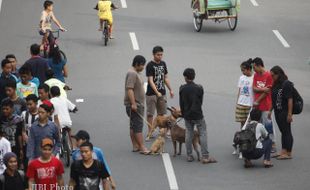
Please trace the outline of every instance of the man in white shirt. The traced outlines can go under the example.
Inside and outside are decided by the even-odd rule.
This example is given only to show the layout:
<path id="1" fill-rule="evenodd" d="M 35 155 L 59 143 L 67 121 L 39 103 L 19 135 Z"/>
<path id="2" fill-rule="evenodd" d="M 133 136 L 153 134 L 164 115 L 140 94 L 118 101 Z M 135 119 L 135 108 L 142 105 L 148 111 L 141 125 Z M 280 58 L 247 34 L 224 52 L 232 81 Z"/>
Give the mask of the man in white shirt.
<path id="1" fill-rule="evenodd" d="M 4 155 L 8 152 L 11 152 L 11 145 L 9 141 L 4 137 L 3 136 L 3 132 L 4 131 L 0 130 L 0 176 L 5 171 L 6 167 L 3 160 Z"/>
<path id="2" fill-rule="evenodd" d="M 59 87 L 55 86 L 54 86 L 50 88 L 50 93 L 52 97 L 50 101 L 51 101 L 54 107 L 54 114 L 59 116 L 58 117 L 61 129 L 62 128 L 67 128 L 69 133 L 69 137 L 71 146 L 72 148 L 71 131 L 72 121 L 70 116 L 69 111 L 75 112 L 77 111 L 77 107 L 71 101 L 64 97 L 61 97 L 60 95 L 60 91 Z"/>

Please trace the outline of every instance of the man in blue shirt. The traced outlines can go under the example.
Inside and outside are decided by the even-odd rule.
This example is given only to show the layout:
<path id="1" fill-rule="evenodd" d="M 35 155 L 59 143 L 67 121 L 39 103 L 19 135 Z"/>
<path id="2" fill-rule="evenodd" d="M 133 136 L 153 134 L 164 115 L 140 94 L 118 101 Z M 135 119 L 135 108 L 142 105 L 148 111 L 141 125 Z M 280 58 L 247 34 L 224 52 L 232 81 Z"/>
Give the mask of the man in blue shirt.
<path id="1" fill-rule="evenodd" d="M 73 136 L 76 140 L 77 149 L 73 150 L 72 153 L 72 160 L 74 161 L 78 160 L 82 160 L 81 154 L 80 151 L 79 146 L 85 142 L 89 142 L 90 141 L 90 137 L 88 132 L 84 130 L 79 130 L 75 136 Z M 112 189 L 115 189 L 115 182 L 111 175 L 111 171 L 105 159 L 103 151 L 101 149 L 97 147 L 93 147 L 93 158 L 99 161 L 104 164 L 105 167 L 110 176 L 111 185 Z"/>

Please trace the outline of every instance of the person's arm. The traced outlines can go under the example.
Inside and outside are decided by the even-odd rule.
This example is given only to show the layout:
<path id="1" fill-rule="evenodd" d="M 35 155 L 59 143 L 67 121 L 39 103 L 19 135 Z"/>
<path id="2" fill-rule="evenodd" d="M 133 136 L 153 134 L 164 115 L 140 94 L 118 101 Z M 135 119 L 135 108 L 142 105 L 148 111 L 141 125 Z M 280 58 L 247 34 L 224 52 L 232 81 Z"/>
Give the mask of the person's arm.
<path id="1" fill-rule="evenodd" d="M 135 112 L 137 112 L 137 106 L 134 95 L 134 92 L 132 88 L 128 88 L 130 89 L 127 89 L 128 96 L 130 101 L 131 106 L 131 110 Z"/>
<path id="2" fill-rule="evenodd" d="M 288 111 L 287 122 L 290 123 L 293 121 L 292 115 L 293 109 L 293 98 L 289 98 L 288 101 Z"/>
<path id="3" fill-rule="evenodd" d="M 19 125 L 18 128 L 17 137 L 18 141 L 18 145 L 20 148 L 20 158 L 18 159 L 22 160 L 24 159 L 23 144 L 23 138 L 22 133 L 23 135 L 23 131 L 25 131 L 24 122 L 22 121 L 17 125 Z"/>
<path id="4" fill-rule="evenodd" d="M 29 180 L 28 178 L 28 188 L 29 190 L 33 190 L 33 185 L 35 185 L 35 181 L 34 178 L 30 178 Z M 35 190 L 35 189 L 34 188 L 34 190 Z"/>
<path id="5" fill-rule="evenodd" d="M 172 90 L 170 83 L 170 81 L 167 74 L 164 76 L 165 80 L 164 79 L 165 84 L 169 90 L 170 94 L 170 97 L 173 98 L 174 96 L 174 92 Z"/>
<path id="6" fill-rule="evenodd" d="M 58 20 L 55 16 L 53 12 L 52 15 L 52 19 L 56 25 L 61 29 L 59 30 L 65 31 L 65 30 L 62 26 Z"/>
<path id="7" fill-rule="evenodd" d="M 34 136 L 33 125 L 30 129 L 28 140 L 27 146 L 27 150 L 26 154 L 28 159 L 29 159 L 29 161 L 34 158 L 34 154 L 35 142 Z"/>
<path id="8" fill-rule="evenodd" d="M 69 183 L 69 189 L 75 189 L 76 183 L 74 179 L 72 178 L 70 178 Z"/>
<path id="9" fill-rule="evenodd" d="M 182 87 L 183 89 L 182 85 L 179 89 L 179 104 L 181 111 L 183 117 L 184 115 L 184 102 L 182 94 Z"/>
<path id="10" fill-rule="evenodd" d="M 67 64 L 65 64 L 63 68 L 63 73 L 64 77 L 66 77 L 67 79 L 68 75 L 68 71 Z"/>
<path id="11" fill-rule="evenodd" d="M 148 82 L 151 87 L 155 93 L 158 97 L 161 97 L 162 95 L 157 89 L 155 84 L 153 80 L 153 76 L 149 76 L 148 78 Z"/>
<path id="12" fill-rule="evenodd" d="M 265 127 L 263 126 L 265 125 L 260 124 L 261 126 L 260 130 L 261 128 L 260 133 L 261 131 L 261 137 L 266 138 L 268 135 L 268 133 Z"/>
<path id="13" fill-rule="evenodd" d="M 57 178 L 57 182 L 59 189 L 63 189 L 61 188 L 64 187 L 64 180 L 62 175 L 58 175 Z"/>

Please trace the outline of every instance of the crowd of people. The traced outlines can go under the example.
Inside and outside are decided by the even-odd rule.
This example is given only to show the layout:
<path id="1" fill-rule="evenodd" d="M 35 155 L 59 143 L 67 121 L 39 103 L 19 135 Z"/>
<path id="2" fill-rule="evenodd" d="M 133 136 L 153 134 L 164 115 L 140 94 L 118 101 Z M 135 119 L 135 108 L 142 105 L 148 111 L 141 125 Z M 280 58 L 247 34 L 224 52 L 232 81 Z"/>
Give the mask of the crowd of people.
<path id="1" fill-rule="evenodd" d="M 32 44 L 30 48 L 30 57 L 22 66 L 18 67 L 17 59 L 14 54 L 9 54 L 1 61 L 0 92 L 0 190 L 23 190 L 27 189 L 31 190 L 42 189 L 46 190 L 67 189 L 108 189 L 115 189 L 115 182 L 111 175 L 111 171 L 106 161 L 102 150 L 91 143 L 89 133 L 83 130 L 77 132 L 73 137 L 71 131 L 72 121 L 70 116 L 70 112 L 77 112 L 77 107 L 67 97 L 67 90 L 72 89 L 65 82 L 68 75 L 67 59 L 55 42 L 51 27 L 53 21 L 63 32 L 65 30 L 55 16 L 53 12 L 53 1 L 46 0 L 43 5 L 42 17 L 41 15 L 39 33 L 43 36 L 41 44 Z M 68 135 L 73 163 L 71 164 L 70 180 L 66 186 L 63 178 L 64 170 L 63 163 L 60 158 L 60 150 L 63 142 L 61 140 L 64 130 L 68 131 Z M 45 44 L 49 44 L 49 48 L 45 49 Z"/>
<path id="2" fill-rule="evenodd" d="M 240 122 L 240 131 L 235 135 L 234 150 L 233 154 L 240 152 L 239 157 L 244 159 L 246 168 L 253 166 L 251 160 L 261 158 L 264 154 L 264 159 L 263 163 L 266 168 L 272 167 L 271 156 L 279 160 L 292 159 L 293 136 L 292 135 L 291 124 L 293 120 L 293 100 L 296 95 L 296 90 L 292 82 L 289 81 L 283 69 L 279 66 L 274 66 L 269 72 L 265 69 L 263 60 L 258 57 L 243 62 L 240 67 L 242 74 L 239 79 L 238 84 L 238 91 L 235 116 L 236 122 Z M 153 119 L 156 111 L 158 116 L 167 114 L 167 106 L 166 87 L 168 88 L 171 98 L 175 97 L 169 81 L 167 65 L 162 59 L 163 53 L 163 48 L 159 46 L 153 47 L 153 60 L 146 64 L 146 59 L 140 55 L 135 56 L 132 63 L 132 66 L 127 73 L 125 83 L 125 94 L 124 103 L 128 117 L 130 118 L 130 135 L 134 152 L 139 152 L 143 154 L 149 154 L 150 152 L 144 144 L 143 135 L 143 123 L 146 122 L 149 130 L 154 123 Z M 179 90 L 179 106 L 183 117 L 185 121 L 186 137 L 187 161 L 191 162 L 195 159 L 192 153 L 192 144 L 194 133 L 194 128 L 197 127 L 199 134 L 202 157 L 201 163 L 214 163 L 217 161 L 209 155 L 207 143 L 207 128 L 202 109 L 204 90 L 202 86 L 194 82 L 195 76 L 195 70 L 192 68 L 186 68 L 183 74 L 186 84 L 182 85 Z M 276 145 L 275 130 L 272 123 L 272 112 L 274 112 L 276 122 L 281 133 L 281 142 L 282 148 L 280 152 L 276 154 Z M 255 137 L 251 139 L 244 139 L 247 141 L 253 141 L 254 146 L 248 146 L 239 139 L 246 138 L 245 132 Z M 147 85 L 145 94 L 141 72 L 146 68 Z M 144 118 L 144 107 L 146 107 L 146 121 Z M 148 137 L 144 140 L 149 141 L 151 137 Z M 167 130 L 167 136 L 169 136 L 169 130 Z"/>

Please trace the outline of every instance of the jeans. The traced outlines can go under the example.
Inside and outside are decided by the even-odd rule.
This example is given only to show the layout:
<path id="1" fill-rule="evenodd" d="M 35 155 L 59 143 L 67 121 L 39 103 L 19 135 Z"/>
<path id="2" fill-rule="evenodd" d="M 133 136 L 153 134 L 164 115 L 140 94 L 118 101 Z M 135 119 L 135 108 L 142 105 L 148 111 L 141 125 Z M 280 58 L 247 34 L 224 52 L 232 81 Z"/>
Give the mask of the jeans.
<path id="1" fill-rule="evenodd" d="M 203 158 L 208 158 L 209 155 L 207 143 L 207 138 L 206 123 L 204 119 L 200 119 L 202 120 L 185 120 L 186 132 L 186 137 L 185 141 L 187 153 L 188 157 L 192 155 L 192 145 L 194 134 L 194 128 L 196 125 L 199 135 L 200 139 L 201 153 Z"/>
<path id="2" fill-rule="evenodd" d="M 268 119 L 268 117 L 269 111 L 262 111 L 261 123 L 265 126 L 268 125 L 269 122 L 273 122 Z M 276 135 L 274 126 L 272 124 L 272 133 L 269 133 L 269 136 L 274 144 L 276 141 Z"/>
<path id="3" fill-rule="evenodd" d="M 272 146 L 272 140 L 268 138 L 267 138 L 263 141 L 262 142 L 263 148 L 256 148 L 254 151 L 250 152 L 242 152 L 243 157 L 249 160 L 256 160 L 260 158 L 264 155 L 264 160 L 270 161 L 271 150 Z"/>

